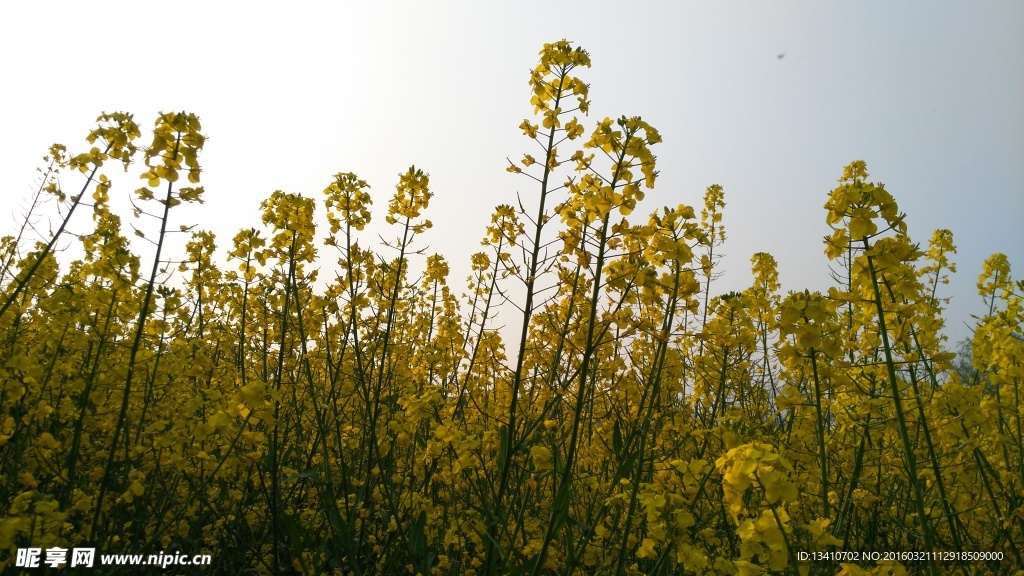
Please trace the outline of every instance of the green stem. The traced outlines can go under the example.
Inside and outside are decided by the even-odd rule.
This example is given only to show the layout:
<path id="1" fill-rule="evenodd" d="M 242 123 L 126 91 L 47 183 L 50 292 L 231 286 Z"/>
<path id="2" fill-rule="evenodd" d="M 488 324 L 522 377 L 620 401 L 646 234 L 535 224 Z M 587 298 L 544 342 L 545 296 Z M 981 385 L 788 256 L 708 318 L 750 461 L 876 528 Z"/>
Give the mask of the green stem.
<path id="1" fill-rule="evenodd" d="M 885 321 L 885 312 L 873 258 L 869 254 L 865 254 L 871 279 L 880 334 L 882 341 L 889 384 L 893 399 L 900 435 L 902 441 L 909 481 L 914 494 L 914 499 L 925 548 L 929 552 L 934 551 L 931 529 L 924 503 L 924 497 L 917 474 L 916 460 L 902 404 L 901 395 Z M 927 562 L 929 573 L 933 576 L 938 576 L 937 568 L 929 555 Z M 870 244 L 865 237 L 864 246 L 866 252 L 870 250 Z"/>
<path id="2" fill-rule="evenodd" d="M 131 387 L 138 353 L 141 347 L 145 324 L 148 317 L 161 261 L 161 254 L 166 236 L 170 210 L 173 198 L 173 182 L 168 181 L 160 230 L 157 242 L 152 269 L 146 287 L 137 322 L 134 340 L 130 350 L 120 411 L 111 440 L 110 448 L 104 471 L 104 477 L 96 501 L 96 507 L 88 539 L 93 540 L 103 509 L 103 501 L 109 486 L 113 481 L 113 468 L 119 440 L 122 432 L 125 428 L 130 400 Z M 177 157 L 182 135 L 178 131 L 172 155 L 172 159 Z"/>

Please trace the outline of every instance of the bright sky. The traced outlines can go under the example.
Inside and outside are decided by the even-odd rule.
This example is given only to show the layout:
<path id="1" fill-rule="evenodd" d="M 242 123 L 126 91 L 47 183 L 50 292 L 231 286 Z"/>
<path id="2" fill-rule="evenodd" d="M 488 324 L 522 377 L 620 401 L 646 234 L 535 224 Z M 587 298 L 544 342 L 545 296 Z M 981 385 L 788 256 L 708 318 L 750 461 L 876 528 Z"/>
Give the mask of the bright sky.
<path id="1" fill-rule="evenodd" d="M 147 130 L 160 110 L 198 113 L 209 141 L 201 156 L 207 205 L 174 221 L 214 230 L 225 250 L 237 229 L 259 225 L 258 204 L 276 189 L 318 197 L 335 172 L 354 171 L 373 185 L 376 221 L 381 222 L 399 173 L 414 164 L 428 172 L 435 195 L 427 216 L 436 224 L 425 242 L 453 265 L 452 286 L 458 291 L 493 207 L 533 190 L 528 179 L 505 172 L 506 160 L 534 150 L 516 126 L 531 113 L 527 80 L 542 44 L 567 37 L 590 52 L 594 67 L 579 73 L 591 86 L 591 124 L 606 116 L 639 115 L 659 129 L 665 141 L 654 148 L 661 176 L 637 214 L 684 202 L 698 206 L 707 185 L 722 184 L 726 194 L 726 254 L 721 292 L 749 285 L 749 256 L 770 251 L 779 262 L 783 290 L 825 289 L 831 282 L 821 240 L 828 232 L 822 206 L 847 162 L 864 158 L 873 180 L 884 182 L 907 214 L 912 239 L 925 245 L 936 227 L 954 230 L 959 271 L 944 292 L 952 297 L 948 333 L 955 342 L 969 334 L 963 323 L 983 310 L 974 287 L 983 259 L 996 250 L 1008 253 L 1016 278 L 1024 272 L 1024 3 L 756 2 L 658 3 L 583 3 L 373 2 L 180 2 L 170 5 L 144 2 L 20 2 L 6 6 L 0 22 L 0 74 L 7 113 L 0 151 L 0 180 L 4 186 L 0 234 L 10 234 L 49 144 L 61 141 L 73 151 L 88 149 L 83 139 L 101 111 L 130 111 Z M 116 178 L 112 195 L 127 194 L 141 184 Z M 66 175 L 63 188 L 76 193 L 81 181 Z"/>

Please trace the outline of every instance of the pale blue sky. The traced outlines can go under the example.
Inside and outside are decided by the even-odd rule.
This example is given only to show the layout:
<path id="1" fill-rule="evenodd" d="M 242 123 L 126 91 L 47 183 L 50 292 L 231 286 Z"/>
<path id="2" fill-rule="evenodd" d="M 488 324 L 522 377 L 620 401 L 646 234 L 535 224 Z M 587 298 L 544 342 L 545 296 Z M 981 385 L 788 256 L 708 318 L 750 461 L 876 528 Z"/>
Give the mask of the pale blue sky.
<path id="1" fill-rule="evenodd" d="M 493 205 L 514 202 L 515 191 L 530 192 L 529 180 L 505 172 L 506 161 L 532 149 L 516 126 L 530 114 L 528 76 L 542 43 L 567 38 L 590 51 L 594 67 L 579 74 L 591 84 L 592 123 L 606 116 L 640 115 L 661 131 L 665 142 L 655 147 L 661 176 L 638 213 L 681 202 L 698 205 L 708 184 L 722 184 L 726 195 L 727 255 L 720 290 L 742 289 L 750 282 L 749 257 L 760 250 L 777 257 L 784 290 L 825 289 L 831 282 L 820 239 L 827 233 L 822 206 L 846 163 L 864 158 L 873 179 L 884 182 L 907 214 L 912 238 L 925 244 L 936 227 L 954 230 L 959 270 L 944 294 L 955 297 L 948 315 L 953 340 L 967 336 L 963 322 L 982 308 L 973 288 L 983 259 L 996 250 L 1007 253 L 1018 279 L 1024 272 L 1024 2 L 887 2 L 829 3 L 816 2 L 586 3 L 523 2 L 497 7 L 471 2 L 278 3 L 185 2 L 166 5 L 136 2 L 59 2 L 10 4 L 0 19 L 0 78 L 4 79 L 6 137 L 0 143 L 0 180 L 4 185 L 0 235 L 11 232 L 19 203 L 32 191 L 34 171 L 49 144 L 57 140 L 77 151 L 101 111 L 129 110 L 148 129 L 159 110 L 187 110 L 199 114 L 210 139 L 202 157 L 207 204 L 175 220 L 214 230 L 224 247 L 237 229 L 258 224 L 258 203 L 276 189 L 317 196 L 337 171 L 354 171 L 372 184 L 378 223 L 400 173 L 412 163 L 429 172 L 435 197 L 427 216 L 436 224 L 426 241 L 453 264 L 452 286 L 459 288 Z M 111 194 L 126 194 L 139 184 L 122 177 Z M 69 192 L 81 184 L 70 176 L 63 183 Z"/>

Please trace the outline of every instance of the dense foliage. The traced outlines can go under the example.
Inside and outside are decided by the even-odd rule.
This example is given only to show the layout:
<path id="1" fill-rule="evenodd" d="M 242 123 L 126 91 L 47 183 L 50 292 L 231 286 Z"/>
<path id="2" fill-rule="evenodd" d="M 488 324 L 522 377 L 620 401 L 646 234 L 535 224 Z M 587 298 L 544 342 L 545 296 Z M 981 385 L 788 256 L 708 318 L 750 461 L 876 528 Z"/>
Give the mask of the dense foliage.
<path id="1" fill-rule="evenodd" d="M 0 567 L 11 566 L 18 547 L 93 545 L 105 552 L 208 551 L 221 573 L 452 574 L 818 574 L 1005 573 L 1024 564 L 1023 283 L 1011 281 L 1008 259 L 997 253 L 987 261 L 977 286 L 989 310 L 974 331 L 972 370 L 955 370 L 943 336 L 941 287 L 954 269 L 952 235 L 938 230 L 926 248 L 912 242 L 898 204 L 882 184 L 869 182 L 864 161 L 849 164 L 824 205 L 833 234 L 824 243 L 837 284 L 826 292 L 781 292 L 772 255 L 753 256 L 754 284 L 742 292 L 714 296 L 723 229 L 724 191 L 711 185 L 699 210 L 684 204 L 637 217 L 635 211 L 656 179 L 657 130 L 639 118 L 604 119 L 587 130 L 588 86 L 575 74 L 591 64 L 587 53 L 563 41 L 545 46 L 530 81 L 535 116 L 519 126 L 536 151 L 508 167 L 536 185 L 531 207 L 496 207 L 464 290 L 452 286 L 444 257 L 420 253 L 431 194 L 427 173 L 413 167 L 401 175 L 385 216 L 398 238 L 374 250 L 359 235 L 371 218 L 369 185 L 352 173 L 338 173 L 322 194 L 328 230 L 318 235 L 315 199 L 278 191 L 261 203 L 263 227 L 240 231 L 221 253 L 213 235 L 176 223 L 174 207 L 203 200 L 198 157 L 205 139 L 194 114 L 161 114 L 148 146 L 130 114 L 104 114 L 88 137 L 92 150 L 76 155 L 55 144 L 42 197 L 54 197 L 65 219 L 46 244 L 3 238 L 0 286 Z M 141 163 L 146 186 L 133 193 L 134 213 L 154 222 L 135 229 L 154 246 L 144 271 L 110 205 L 108 167 Z M 1004 559 L 803 560 L 800 552 L 1000 552 Z M 94 229 L 79 233 L 83 257 L 60 263 L 57 252 L 76 212 L 91 211 Z M 52 173 L 84 173 L 87 183 L 77 195 L 64 192 Z M 185 255 L 166 255 L 169 233 L 190 233 Z M 497 330 L 496 311 L 522 324 Z"/>

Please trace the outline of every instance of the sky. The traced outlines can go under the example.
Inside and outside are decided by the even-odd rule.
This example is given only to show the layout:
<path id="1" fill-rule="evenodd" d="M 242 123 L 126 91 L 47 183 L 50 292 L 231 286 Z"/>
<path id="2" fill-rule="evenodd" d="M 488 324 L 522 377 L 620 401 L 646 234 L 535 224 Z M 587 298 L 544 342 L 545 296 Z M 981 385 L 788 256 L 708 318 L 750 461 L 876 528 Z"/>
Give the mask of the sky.
<path id="1" fill-rule="evenodd" d="M 862 158 L 873 180 L 883 182 L 907 215 L 910 237 L 924 246 L 937 227 L 954 231 L 958 271 L 939 294 L 953 299 L 947 313 L 947 335 L 955 342 L 968 336 L 971 315 L 985 312 L 974 287 L 984 259 L 995 251 L 1007 253 L 1017 279 L 1024 275 L 1024 3 L 1017 2 L 666 2 L 512 3 L 446 2 L 179 2 L 168 5 L 144 2 L 22 2 L 5 6 L 0 22 L 0 68 L 5 106 L 5 138 L 0 139 L 0 236 L 15 231 L 49 144 L 60 141 L 75 152 L 87 149 L 84 138 L 101 112 L 130 111 L 147 131 L 161 110 L 198 113 L 209 140 L 201 155 L 206 204 L 183 212 L 172 221 L 214 231 L 225 252 L 235 231 L 259 225 L 259 202 L 278 189 L 318 198 L 336 172 L 355 172 L 372 185 L 375 221 L 381 223 L 399 174 L 414 164 L 428 173 L 434 197 L 426 216 L 435 224 L 420 246 L 444 255 L 453 268 L 450 282 L 458 293 L 493 207 L 536 192 L 528 179 L 505 172 L 508 160 L 534 150 L 517 126 L 532 113 L 527 82 L 542 44 L 566 38 L 589 51 L 594 66 L 577 74 L 590 84 L 589 127 L 604 117 L 640 116 L 660 131 L 664 141 L 653 148 L 661 175 L 637 214 L 683 203 L 700 207 L 704 190 L 713 183 L 724 186 L 726 241 L 718 291 L 741 290 L 751 282 L 749 257 L 764 250 L 777 258 L 783 290 L 826 290 L 832 283 L 821 240 L 829 233 L 822 206 L 846 164 Z M 126 195 L 141 185 L 132 178 L 115 178 L 112 196 Z M 69 193 L 82 185 L 75 175 L 64 175 L 62 185 Z M 88 217 L 74 225 L 85 232 Z"/>

